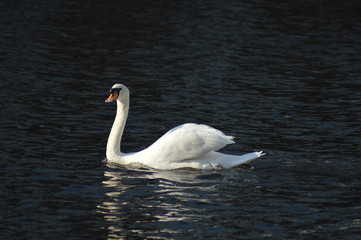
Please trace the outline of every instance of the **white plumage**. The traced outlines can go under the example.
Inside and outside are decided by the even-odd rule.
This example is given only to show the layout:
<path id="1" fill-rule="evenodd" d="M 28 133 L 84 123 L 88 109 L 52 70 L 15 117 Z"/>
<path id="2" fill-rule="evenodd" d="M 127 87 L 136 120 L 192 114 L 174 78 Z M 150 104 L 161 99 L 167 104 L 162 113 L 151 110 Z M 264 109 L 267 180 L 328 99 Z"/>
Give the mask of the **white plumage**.
<path id="1" fill-rule="evenodd" d="M 181 125 L 170 130 L 149 147 L 139 152 L 131 153 L 121 153 L 120 148 L 120 143 L 126 121 L 129 108 L 129 90 L 124 84 L 116 84 L 112 87 L 110 96 L 105 102 L 117 101 L 117 114 L 110 134 L 108 139 L 106 156 L 108 161 L 123 164 L 139 164 L 148 166 L 154 168 L 167 170 L 181 168 L 191 168 L 209 170 L 225 168 L 230 168 L 249 163 L 264 154 L 263 152 L 255 152 L 239 156 L 237 155 L 228 155 L 216 152 L 227 145 L 234 143 L 232 136 L 227 136 L 220 131 L 206 125 L 190 123 Z"/>

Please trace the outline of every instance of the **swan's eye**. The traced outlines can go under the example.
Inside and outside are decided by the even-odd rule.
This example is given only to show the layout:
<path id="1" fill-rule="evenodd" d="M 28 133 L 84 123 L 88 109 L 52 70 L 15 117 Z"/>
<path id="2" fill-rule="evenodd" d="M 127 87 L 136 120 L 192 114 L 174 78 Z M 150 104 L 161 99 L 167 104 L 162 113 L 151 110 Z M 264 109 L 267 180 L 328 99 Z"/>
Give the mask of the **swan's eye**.
<path id="1" fill-rule="evenodd" d="M 110 91 L 110 93 L 116 92 L 115 91 L 119 94 L 119 92 L 123 89 L 119 88 L 112 88 Z"/>

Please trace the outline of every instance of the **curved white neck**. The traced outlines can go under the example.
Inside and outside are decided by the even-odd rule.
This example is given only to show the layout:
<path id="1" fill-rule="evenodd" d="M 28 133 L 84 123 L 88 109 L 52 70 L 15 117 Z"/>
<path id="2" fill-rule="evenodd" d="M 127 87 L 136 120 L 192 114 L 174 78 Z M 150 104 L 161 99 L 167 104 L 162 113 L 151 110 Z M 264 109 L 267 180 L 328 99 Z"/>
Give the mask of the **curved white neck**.
<path id="1" fill-rule="evenodd" d="M 107 159 L 114 159 L 120 156 L 121 154 L 121 149 L 120 151 L 121 144 L 121 140 L 123 133 L 128 114 L 129 106 L 129 99 L 128 99 L 121 101 L 117 100 L 117 113 L 110 133 L 109 136 L 106 149 L 106 155 Z"/>

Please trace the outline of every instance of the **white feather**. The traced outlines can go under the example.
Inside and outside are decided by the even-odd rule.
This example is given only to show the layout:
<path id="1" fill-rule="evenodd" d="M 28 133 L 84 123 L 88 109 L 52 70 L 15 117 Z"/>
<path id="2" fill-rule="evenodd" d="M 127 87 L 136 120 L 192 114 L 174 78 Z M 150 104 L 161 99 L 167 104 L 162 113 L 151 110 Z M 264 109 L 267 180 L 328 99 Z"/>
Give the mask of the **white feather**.
<path id="1" fill-rule="evenodd" d="M 152 154 L 154 158 L 162 161 L 175 162 L 199 158 L 212 151 L 217 151 L 227 145 L 234 143 L 231 139 L 233 138 L 225 135 L 220 131 L 205 125 L 189 123 L 173 128 L 165 134 L 152 145 L 146 149 L 147 154 Z"/>

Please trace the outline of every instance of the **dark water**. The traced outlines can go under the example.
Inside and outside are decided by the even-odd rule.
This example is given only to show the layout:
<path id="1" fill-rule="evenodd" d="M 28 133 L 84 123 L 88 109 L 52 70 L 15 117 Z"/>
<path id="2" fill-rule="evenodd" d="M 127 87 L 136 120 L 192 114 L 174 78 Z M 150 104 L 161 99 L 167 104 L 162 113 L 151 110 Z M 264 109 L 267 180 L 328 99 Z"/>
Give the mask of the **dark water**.
<path id="1" fill-rule="evenodd" d="M 311 239 L 358 239 L 361 232 L 361 147 L 361 54 L 361 4 L 357 1 L 84 1 L 5 1 L 0 1 L 0 106 L 1 112 L 0 167 L 0 239 Z M 103 163 L 107 138 L 115 113 L 115 105 L 104 104 L 107 92 L 115 82 L 122 82 L 131 89 L 131 110 L 124 138 L 123 151 L 137 151 L 149 145 L 170 128 L 185 122 L 205 123 L 237 137 L 237 144 L 225 148 L 225 152 L 244 153 L 259 149 L 268 152 L 266 156 L 256 161 L 250 169 L 240 168 L 216 172 L 180 171 L 131 170 Z"/>

